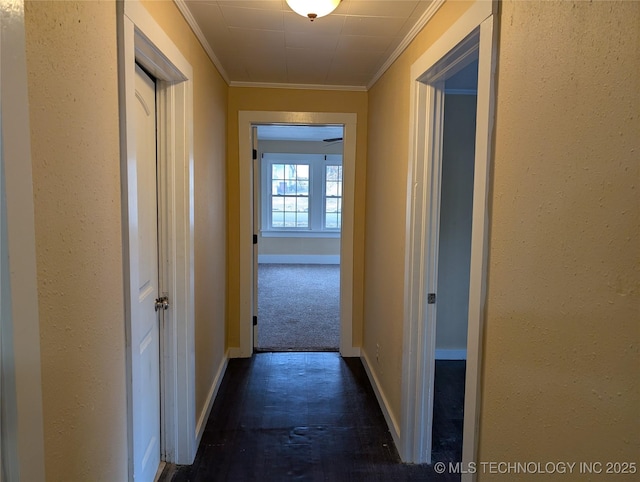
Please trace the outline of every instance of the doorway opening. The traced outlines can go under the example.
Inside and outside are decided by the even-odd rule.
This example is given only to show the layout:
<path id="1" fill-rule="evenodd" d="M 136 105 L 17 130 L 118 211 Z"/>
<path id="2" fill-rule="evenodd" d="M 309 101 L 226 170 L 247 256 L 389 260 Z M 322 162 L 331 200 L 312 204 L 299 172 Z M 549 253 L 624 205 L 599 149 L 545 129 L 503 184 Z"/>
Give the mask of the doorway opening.
<path id="1" fill-rule="evenodd" d="M 469 288 L 475 147 L 478 61 L 476 53 L 470 56 L 471 63 L 444 81 L 443 126 L 440 183 L 440 209 L 437 272 L 437 301 L 434 396 L 432 438 L 432 462 L 461 462 L 464 412 L 464 394 L 468 322 Z"/>
<path id="2" fill-rule="evenodd" d="M 493 117 L 496 44 L 493 2 L 476 2 L 411 67 L 410 156 L 408 210 L 409 235 L 407 239 L 403 369 L 402 392 L 403 402 L 402 421 L 398 437 L 401 457 L 405 462 L 424 463 L 445 459 L 461 460 L 464 468 L 475 461 L 477 453 L 483 311 L 487 275 L 486 266 L 488 247 L 488 187 Z M 458 438 L 453 447 L 443 446 L 434 422 L 436 405 L 439 396 L 438 369 L 451 361 L 442 358 L 460 359 L 459 374 L 443 387 L 448 389 L 464 380 L 457 399 L 457 414 L 451 414 L 448 419 L 459 436 L 462 425 L 462 444 Z M 455 84 L 464 79 L 466 70 L 475 81 L 472 85 Z M 463 473 L 462 480 L 471 480 L 471 473 Z"/>
<path id="3" fill-rule="evenodd" d="M 342 219 L 343 149 L 344 129 L 342 125 L 271 125 L 256 125 L 253 131 L 256 153 L 254 167 L 254 229 L 257 239 L 256 274 L 255 293 L 257 322 L 254 335 L 255 349 L 259 351 L 338 351 L 340 340 L 340 252 Z"/>
<path id="4" fill-rule="evenodd" d="M 257 299 L 255 286 L 258 276 L 257 270 L 258 244 L 253 243 L 259 233 L 255 231 L 259 210 L 255 208 L 254 178 L 255 162 L 253 152 L 257 153 L 257 135 L 252 135 L 256 126 L 281 125 L 314 126 L 343 126 L 342 153 L 342 199 L 340 215 L 341 227 L 339 249 L 340 336 L 339 347 L 340 354 L 346 357 L 359 356 L 359 347 L 353 347 L 352 319 L 354 238 L 353 228 L 354 208 L 355 165 L 357 114 L 353 113 L 288 112 L 276 111 L 238 111 L 239 145 L 239 175 L 240 179 L 239 198 L 240 264 L 239 268 L 240 288 L 239 293 L 240 347 L 230 349 L 230 357 L 249 357 L 254 353 L 255 333 L 254 316 L 257 316 Z M 338 213 L 333 213 L 336 220 Z"/>

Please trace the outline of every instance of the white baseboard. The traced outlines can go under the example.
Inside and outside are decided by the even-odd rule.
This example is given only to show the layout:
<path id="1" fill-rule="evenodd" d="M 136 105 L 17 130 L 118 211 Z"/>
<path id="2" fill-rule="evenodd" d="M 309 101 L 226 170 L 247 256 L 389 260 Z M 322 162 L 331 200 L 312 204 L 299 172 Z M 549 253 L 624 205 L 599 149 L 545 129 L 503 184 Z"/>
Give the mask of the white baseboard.
<path id="1" fill-rule="evenodd" d="M 335 264 L 340 265 L 340 255 L 271 255 L 263 254 L 258 256 L 258 263 L 261 264 Z"/>
<path id="2" fill-rule="evenodd" d="M 227 350 L 219 367 L 208 394 L 205 406 L 199 417 L 196 427 L 196 447 L 199 447 L 205 427 L 216 397 L 227 367 L 229 358 L 229 350 Z"/>
<path id="3" fill-rule="evenodd" d="M 361 357 L 361 351 L 360 347 L 349 347 L 345 348 L 341 348 L 340 351 L 340 355 L 345 358 L 354 357 L 358 358 Z"/>
<path id="4" fill-rule="evenodd" d="M 436 349 L 435 354 L 435 360 L 467 360 L 467 349 Z"/>
<path id="5" fill-rule="evenodd" d="M 389 408 L 389 404 L 381 388 L 375 373 L 370 367 L 371 365 L 365 351 L 361 349 L 361 359 L 364 367 L 377 399 L 384 416 L 393 439 L 397 449 L 400 450 L 400 430 L 398 424 Z"/>
<path id="6" fill-rule="evenodd" d="M 232 347 L 228 348 L 227 353 L 229 359 L 239 358 L 243 358 L 240 347 Z"/>

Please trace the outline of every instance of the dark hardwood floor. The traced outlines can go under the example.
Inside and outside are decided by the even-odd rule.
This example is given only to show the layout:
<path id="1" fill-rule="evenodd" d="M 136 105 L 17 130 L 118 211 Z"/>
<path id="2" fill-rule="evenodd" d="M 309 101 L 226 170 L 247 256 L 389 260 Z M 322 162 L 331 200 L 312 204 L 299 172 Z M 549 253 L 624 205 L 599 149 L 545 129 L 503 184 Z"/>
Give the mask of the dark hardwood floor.
<path id="1" fill-rule="evenodd" d="M 230 361 L 206 427 L 194 464 L 190 466 L 167 466 L 159 480 L 166 482 L 195 481 L 371 481 L 460 480 L 458 475 L 434 473 L 433 466 L 402 464 L 362 364 L 358 358 L 342 358 L 336 353 L 288 353 L 259 353 L 248 359 L 234 359 Z M 434 461 L 459 461 L 461 453 L 464 362 L 438 362 L 436 366 L 436 404 L 438 413 L 434 414 Z"/>

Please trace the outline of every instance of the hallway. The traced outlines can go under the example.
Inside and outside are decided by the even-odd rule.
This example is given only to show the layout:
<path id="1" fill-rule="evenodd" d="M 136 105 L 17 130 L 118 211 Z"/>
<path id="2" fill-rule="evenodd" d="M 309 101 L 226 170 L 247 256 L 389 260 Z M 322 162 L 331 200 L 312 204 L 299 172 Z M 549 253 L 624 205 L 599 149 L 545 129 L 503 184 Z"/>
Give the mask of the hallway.
<path id="1" fill-rule="evenodd" d="M 260 353 L 249 359 L 234 359 L 230 360 L 193 466 L 167 466 L 160 479 L 165 482 L 196 481 L 280 481 L 287 480 L 368 481 L 459 480 L 459 476 L 434 474 L 432 466 L 402 465 L 361 361 L 356 358 L 341 358 L 337 353 Z M 438 460 L 454 459 L 460 456 L 452 451 L 447 454 L 439 454 Z M 449 400 L 449 405 L 454 410 L 459 401 Z"/>

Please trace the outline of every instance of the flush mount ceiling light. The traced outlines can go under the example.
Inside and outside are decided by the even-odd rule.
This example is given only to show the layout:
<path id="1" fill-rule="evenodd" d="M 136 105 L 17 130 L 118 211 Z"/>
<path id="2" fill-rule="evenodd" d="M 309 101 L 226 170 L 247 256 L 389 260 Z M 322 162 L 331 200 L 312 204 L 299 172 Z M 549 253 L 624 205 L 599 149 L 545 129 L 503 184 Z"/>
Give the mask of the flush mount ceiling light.
<path id="1" fill-rule="evenodd" d="M 325 16 L 334 11 L 342 0 L 286 0 L 287 3 L 293 11 L 304 17 L 308 17 L 313 22 L 316 18 Z"/>

